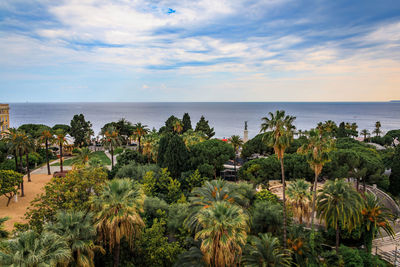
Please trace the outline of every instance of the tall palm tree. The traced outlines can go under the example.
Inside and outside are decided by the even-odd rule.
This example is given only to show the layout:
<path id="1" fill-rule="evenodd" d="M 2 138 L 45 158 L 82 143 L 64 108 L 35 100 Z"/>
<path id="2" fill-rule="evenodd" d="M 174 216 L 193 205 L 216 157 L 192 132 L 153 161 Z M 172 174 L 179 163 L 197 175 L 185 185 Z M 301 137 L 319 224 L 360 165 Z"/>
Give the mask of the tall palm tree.
<path id="1" fill-rule="evenodd" d="M 317 215 L 320 220 L 324 220 L 326 226 L 331 227 L 336 230 L 336 252 L 339 253 L 339 240 L 340 228 L 350 231 L 352 230 L 361 223 L 361 211 L 363 207 L 363 203 L 360 194 L 344 179 L 337 179 L 333 180 L 330 180 L 326 182 L 317 199 L 318 203 L 317 210 Z"/>
<path id="2" fill-rule="evenodd" d="M 20 170 L 19 171 L 21 174 L 23 172 L 23 168 L 22 159 L 24 154 L 24 150 L 25 150 L 27 146 L 26 142 L 27 142 L 26 138 L 27 138 L 25 134 L 19 131 L 15 130 L 11 131 L 8 136 L 7 141 L 9 145 L 9 150 L 14 152 L 14 157 L 16 158 L 15 162 L 17 163 L 16 168 Z M 23 179 L 20 186 L 21 190 L 21 197 L 24 197 L 24 183 Z M 19 155 L 19 168 L 18 165 L 18 161 L 17 159 Z"/>
<path id="3" fill-rule="evenodd" d="M 367 138 L 367 136 L 371 135 L 370 134 L 369 131 L 367 129 L 362 129 L 364 130 L 360 130 L 362 131 L 360 132 L 362 136 L 363 134 L 364 140 L 365 142 Z"/>
<path id="4" fill-rule="evenodd" d="M 289 251 L 286 251 L 280 247 L 279 240 L 277 237 L 273 237 L 270 233 L 260 233 L 259 237 L 251 236 L 248 244 L 246 245 L 242 259 L 243 266 L 250 267 L 278 267 L 291 266 L 291 259 Z"/>
<path id="5" fill-rule="evenodd" d="M 23 143 L 21 147 L 21 154 L 24 154 L 26 158 L 26 166 L 28 182 L 31 182 L 31 179 L 29 165 L 29 153 L 35 150 L 35 144 L 33 138 L 32 138 L 28 135 L 24 133 L 21 133 L 21 138 L 23 141 Z"/>
<path id="6" fill-rule="evenodd" d="M 54 143 L 55 139 L 51 131 L 49 130 L 43 130 L 39 138 L 39 142 L 42 144 L 45 144 L 46 154 L 46 161 L 47 165 L 48 175 L 51 175 L 49 159 L 49 145 L 53 143 Z"/>
<path id="7" fill-rule="evenodd" d="M 143 125 L 139 122 L 135 124 L 134 127 L 133 135 L 137 138 L 138 142 L 138 148 L 140 153 L 142 153 L 141 142 L 141 138 L 149 133 L 149 130 L 147 125 Z"/>
<path id="8" fill-rule="evenodd" d="M 121 239 L 125 237 L 132 249 L 136 237 L 141 233 L 141 229 L 145 226 L 139 213 L 143 211 L 144 195 L 143 191 L 139 186 L 134 184 L 130 179 L 113 179 L 107 183 L 100 195 L 93 197 L 93 207 L 96 213 L 95 218 L 96 222 L 95 225 L 97 229 L 99 238 L 104 244 L 108 244 L 110 251 L 113 251 L 114 257 L 114 267 L 119 266 L 120 244 Z"/>
<path id="9" fill-rule="evenodd" d="M 108 128 L 107 129 L 104 134 L 104 138 L 102 139 L 102 143 L 104 147 L 105 147 L 110 151 L 111 155 L 112 169 L 114 166 L 114 149 L 122 144 L 122 139 L 115 127 L 112 127 L 112 126 Z"/>
<path id="10" fill-rule="evenodd" d="M 60 159 L 60 171 L 63 172 L 63 147 L 66 143 L 67 145 L 66 134 L 63 130 L 60 129 L 56 131 L 56 137 L 57 143 L 59 146 L 59 150 L 60 156 L 59 161 Z"/>
<path id="11" fill-rule="evenodd" d="M 243 140 L 237 135 L 233 135 L 229 140 L 233 147 L 235 152 L 234 162 L 234 166 L 235 176 L 237 178 L 236 168 L 237 162 L 237 156 L 239 149 L 243 144 Z"/>
<path id="12" fill-rule="evenodd" d="M 317 129 L 318 130 L 311 130 L 308 134 L 309 136 L 307 140 L 298 150 L 298 152 L 306 155 L 307 161 L 314 172 L 314 182 L 312 188 L 313 188 L 312 201 L 311 223 L 312 235 L 312 239 L 313 237 L 315 208 L 316 195 L 318 178 L 325 164 L 330 161 L 329 154 L 334 147 L 333 139 L 331 139 L 329 135 Z M 313 239 L 311 242 L 313 247 Z"/>
<path id="13" fill-rule="evenodd" d="M 201 210 L 196 217 L 203 228 L 195 234 L 195 240 L 200 239 L 202 240 L 200 248 L 204 255 L 205 260 L 209 265 L 217 267 L 234 266 L 238 263 L 242 252 L 242 247 L 245 243 L 247 237 L 249 217 L 239 206 L 231 204 L 226 201 L 217 201 L 209 208 Z"/>
<path id="14" fill-rule="evenodd" d="M 54 233 L 44 232 L 38 234 L 31 230 L 29 230 L 21 233 L 17 237 L 3 242 L 0 248 L 0 264 L 3 266 L 18 266 L 25 267 L 48 266 L 57 266 L 58 263 L 63 263 L 68 262 L 71 256 L 71 253 L 65 240 L 56 234 Z"/>
<path id="15" fill-rule="evenodd" d="M 379 129 L 381 128 L 381 123 L 382 122 L 378 121 L 375 123 L 375 128 L 373 132 L 373 134 L 374 132 L 376 136 L 381 136 L 379 135 L 383 132 Z"/>
<path id="16" fill-rule="evenodd" d="M 378 199 L 372 194 L 366 192 L 364 202 L 364 207 L 361 213 L 363 217 L 363 222 L 362 224 L 365 228 L 365 233 L 366 237 L 364 238 L 365 242 L 364 246 L 369 256 L 371 254 L 372 246 L 372 241 L 375 237 L 376 232 L 382 229 L 390 236 L 394 237 L 395 235 L 394 231 L 389 221 L 394 221 L 395 218 L 393 214 L 390 213 L 389 209 L 385 208 L 380 204 Z"/>
<path id="17" fill-rule="evenodd" d="M 288 197 L 290 205 L 292 206 L 294 215 L 298 218 L 300 224 L 304 223 L 303 222 L 303 217 L 309 218 L 309 215 L 311 195 L 309 189 L 311 184 L 303 179 L 298 179 L 289 185 L 287 189 L 286 193 Z"/>
<path id="18" fill-rule="evenodd" d="M 284 168 L 284 162 L 283 162 L 285 150 L 288 148 L 293 140 L 293 133 L 296 127 L 292 124 L 296 117 L 285 115 L 285 111 L 281 110 L 280 112 L 279 110 L 274 113 L 269 112 L 269 117 L 262 118 L 263 122 L 261 125 L 261 132 L 265 132 L 263 138 L 269 146 L 272 146 L 281 164 L 281 169 L 283 192 L 283 232 L 284 248 L 286 248 L 287 219 L 286 218 L 286 195 L 285 197 L 286 186 Z"/>
<path id="19" fill-rule="evenodd" d="M 96 236 L 96 230 L 92 223 L 92 213 L 85 214 L 83 211 L 69 211 L 71 212 L 61 211 L 56 214 L 56 222 L 45 225 L 45 231 L 52 232 L 62 237 L 67 243 L 71 251 L 72 255 L 70 263 L 74 263 L 78 266 L 83 266 L 94 267 L 94 250 L 100 248 L 94 245 L 93 240 Z"/>
<path id="20" fill-rule="evenodd" d="M 74 160 L 75 164 L 87 165 L 88 164 L 91 152 L 89 148 L 85 147 L 78 149 L 76 156 Z"/>

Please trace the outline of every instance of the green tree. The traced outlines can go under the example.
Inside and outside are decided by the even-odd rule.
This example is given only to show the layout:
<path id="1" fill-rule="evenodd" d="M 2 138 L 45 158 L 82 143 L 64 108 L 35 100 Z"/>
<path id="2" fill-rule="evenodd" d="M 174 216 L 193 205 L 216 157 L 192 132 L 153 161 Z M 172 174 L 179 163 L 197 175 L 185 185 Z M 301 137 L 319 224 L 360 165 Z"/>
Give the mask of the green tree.
<path id="1" fill-rule="evenodd" d="M 208 120 L 205 120 L 204 116 L 201 116 L 200 120 L 197 122 L 195 130 L 197 132 L 203 132 L 207 137 L 209 139 L 213 137 L 215 135 L 214 128 L 210 128 Z"/>
<path id="2" fill-rule="evenodd" d="M 390 185 L 390 192 L 394 195 L 398 196 L 400 191 L 400 146 L 398 145 L 395 150 L 395 153 L 393 157 L 391 168 L 391 173 L 389 177 Z"/>
<path id="3" fill-rule="evenodd" d="M 108 182 L 101 193 L 93 197 L 93 206 L 96 213 L 95 217 L 96 223 L 95 225 L 98 232 L 99 238 L 104 244 L 108 244 L 110 251 L 113 251 L 114 259 L 114 267 L 119 266 L 120 247 L 121 239 L 125 238 L 129 244 L 133 249 L 134 241 L 140 234 L 144 225 L 143 221 L 139 213 L 143 211 L 143 203 L 145 195 L 140 187 L 128 179 L 115 179 Z"/>
<path id="4" fill-rule="evenodd" d="M 49 130 L 46 130 L 42 131 L 40 136 L 39 139 L 39 143 L 41 144 L 45 144 L 46 154 L 46 159 L 48 175 L 51 175 L 49 159 L 49 145 L 54 143 L 55 141 L 55 139 L 51 131 Z"/>
<path id="5" fill-rule="evenodd" d="M 361 223 L 361 212 L 363 205 L 361 197 L 357 191 L 344 179 L 336 179 L 334 180 L 330 180 L 326 182 L 317 199 L 318 203 L 317 208 L 317 217 L 324 221 L 327 227 L 331 227 L 336 230 L 336 252 L 339 253 L 339 240 L 340 228 L 346 229 L 350 232 Z"/>
<path id="6" fill-rule="evenodd" d="M 7 203 L 7 207 L 9 204 L 11 199 L 17 194 L 18 190 L 18 186 L 22 183 L 23 177 L 23 175 L 14 171 L 10 170 L 0 170 L 0 195 L 4 195 L 8 200 Z"/>
<path id="7" fill-rule="evenodd" d="M 280 234 L 281 229 L 282 231 L 283 219 L 282 207 L 280 204 L 269 201 L 263 201 L 258 200 L 254 204 L 250 210 L 251 212 L 251 232 L 255 234 L 259 233 L 270 232 L 276 234 Z"/>
<path id="8" fill-rule="evenodd" d="M 200 248 L 204 255 L 205 260 L 209 265 L 217 267 L 234 266 L 238 263 L 242 252 L 242 246 L 245 244 L 247 236 L 249 217 L 239 206 L 233 205 L 226 201 L 217 201 L 210 206 L 209 208 L 203 209 L 197 214 L 197 220 L 203 228 L 195 234 L 195 239 L 200 239 L 202 240 Z"/>
<path id="9" fill-rule="evenodd" d="M 148 134 L 149 130 L 147 125 L 143 125 L 139 122 L 133 126 L 133 133 L 134 137 L 138 140 L 138 145 L 139 153 L 142 153 L 141 140 L 144 136 Z"/>
<path id="10" fill-rule="evenodd" d="M 364 139 L 364 143 L 367 139 L 367 136 L 371 135 L 370 134 L 368 130 L 366 129 L 362 129 L 364 130 L 360 130 L 362 131 L 360 132 Z"/>
<path id="11" fill-rule="evenodd" d="M 34 139 L 36 139 L 40 137 L 42 131 L 51 129 L 49 126 L 41 124 L 22 124 L 18 129 L 18 131 L 23 132 L 30 136 Z"/>
<path id="12" fill-rule="evenodd" d="M 28 135 L 24 133 L 21 133 L 21 137 L 22 141 L 20 149 L 21 153 L 25 155 L 26 166 L 28 182 L 31 182 L 31 178 L 29 164 L 29 153 L 34 151 L 35 149 L 35 144 L 33 138 Z M 22 163 L 22 158 L 21 161 Z"/>
<path id="13" fill-rule="evenodd" d="M 70 171 L 65 178 L 61 177 L 54 177 L 44 186 L 44 192 L 33 200 L 26 214 L 26 218 L 29 222 L 30 227 L 39 231 L 40 232 L 42 230 L 44 222 L 54 221 L 57 210 L 68 210 L 87 211 L 90 207 L 89 199 L 93 193 L 97 195 L 102 191 L 104 183 L 107 178 L 107 174 L 103 168 L 91 168 L 81 168 Z"/>
<path id="14" fill-rule="evenodd" d="M 244 266 L 259 267 L 276 267 L 291 266 L 291 261 L 290 252 L 285 250 L 280 247 L 279 240 L 278 238 L 274 237 L 269 233 L 261 234 L 260 232 L 259 237 L 251 236 L 249 244 L 245 248 L 243 257 L 242 262 Z"/>
<path id="15" fill-rule="evenodd" d="M 111 154 L 112 170 L 114 167 L 114 149 L 122 144 L 122 142 L 121 137 L 115 127 L 110 127 L 105 131 L 104 136 L 104 137 L 102 140 L 103 146 L 107 148 L 110 152 Z"/>
<path id="16" fill-rule="evenodd" d="M 310 185 L 311 184 L 302 179 L 298 179 L 289 185 L 286 192 L 289 201 L 288 201 L 291 206 L 293 213 L 298 219 L 300 224 L 304 223 L 303 222 L 303 217 L 309 218 L 310 203 L 311 195 L 309 191 Z"/>
<path id="17" fill-rule="evenodd" d="M 74 139 L 74 145 L 80 147 L 89 145 L 90 139 L 88 136 L 93 135 L 93 130 L 91 129 L 92 125 L 90 121 L 86 121 L 84 115 L 82 114 L 78 114 L 80 115 L 74 115 L 73 118 L 70 123 L 71 127 L 69 132 L 70 134 Z M 89 143 L 88 141 L 89 138 Z"/>
<path id="18" fill-rule="evenodd" d="M 223 164 L 230 159 L 234 158 L 235 154 L 232 146 L 220 140 L 215 139 L 211 139 L 194 145 L 189 148 L 190 152 L 190 161 L 192 169 L 199 169 L 200 171 L 200 166 L 206 164 L 213 166 L 214 178 L 218 177 L 217 176 L 217 172 L 223 170 Z"/>
<path id="19" fill-rule="evenodd" d="M 62 131 L 66 134 L 68 134 L 70 132 L 71 128 L 69 125 L 61 124 L 57 124 L 53 126 L 52 129 L 53 132 L 56 132 L 61 130 Z"/>
<path id="20" fill-rule="evenodd" d="M 8 237 L 9 235 L 9 233 L 6 229 L 5 231 L 4 222 L 5 222 L 10 219 L 8 218 L 10 217 L 3 217 L 1 218 L 0 219 L 0 240 Z"/>
<path id="21" fill-rule="evenodd" d="M 168 267 L 173 265 L 176 260 L 178 256 L 183 250 L 180 246 L 178 242 L 169 242 L 165 232 L 165 226 L 166 222 L 162 219 L 154 219 L 151 227 L 145 229 L 140 239 L 138 240 L 137 245 L 139 252 L 137 258 L 141 257 L 143 262 L 142 265 L 145 266 L 163 266 Z"/>
<path id="22" fill-rule="evenodd" d="M 0 264 L 3 266 L 18 266 L 25 267 L 48 266 L 57 266 L 58 263 L 64 263 L 68 262 L 71 255 L 70 249 L 69 249 L 65 240 L 59 236 L 53 233 L 45 232 L 38 234 L 31 230 L 19 233 L 18 237 L 5 241 L 3 241 L 0 247 Z"/>
<path id="23" fill-rule="evenodd" d="M 167 167 L 171 173 L 172 177 L 176 178 L 180 177 L 182 172 L 186 170 L 187 166 L 187 161 L 189 157 L 188 151 L 181 137 L 175 134 L 169 141 L 167 148 L 164 155 L 163 165 L 160 167 Z"/>
<path id="24" fill-rule="evenodd" d="M 59 151 L 60 155 L 59 161 L 60 159 L 60 171 L 63 172 L 63 147 L 66 143 L 67 145 L 66 134 L 63 130 L 57 130 L 56 133 L 56 137 L 57 141 L 56 141 L 59 146 Z"/>
<path id="25" fill-rule="evenodd" d="M 59 211 L 55 217 L 56 219 L 54 223 L 50 223 L 45 226 L 45 231 L 52 232 L 58 235 L 66 241 L 71 251 L 72 256 L 69 263 L 74 263 L 78 266 L 94 266 L 94 250 L 100 247 L 95 246 L 93 240 L 96 236 L 96 231 L 92 223 L 92 214 L 81 211 L 72 211 L 68 212 L 64 211 Z"/>
<path id="26" fill-rule="evenodd" d="M 173 127 L 174 133 L 180 134 L 183 130 L 183 124 L 180 120 L 176 120 L 175 122 L 174 120 Z"/>
<path id="27" fill-rule="evenodd" d="M 386 233 L 394 238 L 395 234 L 390 222 L 391 221 L 393 222 L 395 218 L 389 211 L 387 208 L 382 207 L 375 195 L 366 192 L 364 202 L 364 207 L 361 212 L 363 221 L 362 225 L 365 229 L 364 245 L 368 255 L 371 255 L 372 249 L 372 242 L 375 237 L 376 232 L 380 231 L 382 228 Z"/>
<path id="28" fill-rule="evenodd" d="M 381 126 L 381 122 L 379 121 L 378 120 L 375 124 L 375 128 L 373 132 L 375 135 L 376 136 L 381 136 L 379 135 L 383 132 L 380 130 Z"/>
<path id="29" fill-rule="evenodd" d="M 18 131 L 14 128 L 10 128 L 8 134 L 7 132 L 5 136 L 3 139 L 6 143 L 8 148 L 8 152 L 12 154 L 13 154 L 15 162 L 15 170 L 21 172 L 22 172 L 22 169 L 19 169 L 18 160 L 18 146 L 16 140 L 18 137 Z"/>
<path id="30" fill-rule="evenodd" d="M 301 153 L 306 155 L 307 161 L 314 172 L 314 178 L 312 200 L 311 225 L 312 238 L 314 234 L 314 224 L 315 206 L 317 186 L 318 178 L 322 171 L 323 167 L 326 163 L 330 161 L 329 154 L 334 145 L 333 140 L 329 135 L 325 134 L 319 130 L 312 130 L 309 132 L 309 136 L 306 143 L 301 146 L 298 151 Z M 310 244 L 313 248 L 313 239 Z"/>
<path id="31" fill-rule="evenodd" d="M 236 166 L 237 164 L 237 155 L 241 146 L 243 145 L 243 140 L 237 135 L 232 135 L 229 140 L 234 149 L 235 154 L 234 159 L 234 166 L 235 176 L 237 180 Z"/>
<path id="32" fill-rule="evenodd" d="M 192 127 L 190 115 L 188 113 L 184 113 L 182 120 L 183 126 L 183 133 L 187 132 L 188 130 L 192 130 Z"/>
<path id="33" fill-rule="evenodd" d="M 293 133 L 295 129 L 293 122 L 296 119 L 293 116 L 285 115 L 285 111 L 281 110 L 280 112 L 278 109 L 275 113 L 269 112 L 269 117 L 262 118 L 263 122 L 261 126 L 261 132 L 265 132 L 264 139 L 268 145 L 274 148 L 275 153 L 280 161 L 281 165 L 281 171 L 283 190 L 283 243 L 285 249 L 286 247 L 286 234 L 287 230 L 286 213 L 286 187 L 284 167 L 284 162 L 283 160 L 285 151 L 290 145 L 293 140 Z"/>

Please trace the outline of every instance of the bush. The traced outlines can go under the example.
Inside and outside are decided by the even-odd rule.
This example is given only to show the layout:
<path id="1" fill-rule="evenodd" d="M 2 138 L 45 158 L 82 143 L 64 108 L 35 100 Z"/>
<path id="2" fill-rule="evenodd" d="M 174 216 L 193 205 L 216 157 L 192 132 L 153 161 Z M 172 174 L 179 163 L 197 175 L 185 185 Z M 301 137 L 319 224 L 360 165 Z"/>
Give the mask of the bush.
<path id="1" fill-rule="evenodd" d="M 251 210 L 251 232 L 255 234 L 260 233 L 270 232 L 277 233 L 282 229 L 283 220 L 283 216 L 282 207 L 280 204 L 276 204 L 266 201 L 256 201 L 254 205 Z"/>
<path id="2" fill-rule="evenodd" d="M 165 217 L 169 207 L 167 203 L 163 200 L 156 197 L 146 197 L 145 201 L 144 202 L 144 212 L 143 217 L 145 220 L 147 224 L 151 224 L 155 218 L 160 218 Z"/>
<path id="3" fill-rule="evenodd" d="M 339 249 L 339 252 L 341 256 L 344 263 L 344 267 L 356 267 L 363 266 L 364 263 L 363 260 L 360 255 L 358 249 L 355 249 L 341 245 Z"/>
<path id="4" fill-rule="evenodd" d="M 151 164 L 141 165 L 135 162 L 132 162 L 129 164 L 121 167 L 117 172 L 115 176 L 117 178 L 130 178 L 135 180 L 141 182 L 146 173 L 146 172 L 153 171 L 156 177 L 160 173 L 160 169 L 157 165 L 153 164 Z"/>
<path id="5" fill-rule="evenodd" d="M 267 201 L 276 204 L 278 201 L 278 197 L 274 194 L 268 190 L 267 189 L 263 189 L 257 192 L 256 191 L 255 198 L 256 200 L 265 201 Z"/>

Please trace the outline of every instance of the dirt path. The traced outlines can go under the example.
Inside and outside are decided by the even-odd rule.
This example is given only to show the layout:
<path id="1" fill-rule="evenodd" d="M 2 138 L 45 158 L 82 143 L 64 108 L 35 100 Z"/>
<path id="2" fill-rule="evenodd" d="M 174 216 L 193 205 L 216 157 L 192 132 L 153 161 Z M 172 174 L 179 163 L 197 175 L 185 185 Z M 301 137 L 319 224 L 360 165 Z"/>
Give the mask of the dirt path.
<path id="1" fill-rule="evenodd" d="M 27 222 L 24 219 L 24 215 L 31 202 L 36 196 L 38 194 L 42 192 L 45 184 L 51 180 L 52 175 L 42 174 L 32 174 L 31 177 L 32 182 L 27 182 L 27 177 L 24 177 L 24 185 L 25 197 L 18 197 L 18 202 L 14 202 L 14 198 L 10 203 L 8 207 L 6 207 L 7 202 L 7 198 L 3 196 L 0 197 L 0 217 L 10 217 L 10 219 L 4 223 L 6 229 L 10 231 L 12 230 L 15 222 L 23 223 Z"/>

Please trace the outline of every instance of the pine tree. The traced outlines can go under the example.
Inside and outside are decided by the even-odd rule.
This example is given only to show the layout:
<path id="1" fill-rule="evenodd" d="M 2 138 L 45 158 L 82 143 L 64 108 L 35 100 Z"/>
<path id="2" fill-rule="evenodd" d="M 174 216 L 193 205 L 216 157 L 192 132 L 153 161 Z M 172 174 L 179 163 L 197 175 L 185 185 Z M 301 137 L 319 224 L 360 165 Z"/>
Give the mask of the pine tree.
<path id="1" fill-rule="evenodd" d="M 400 189 L 400 146 L 399 144 L 396 148 L 391 168 L 391 173 L 389 178 L 390 184 L 390 189 L 391 193 L 395 195 L 399 195 Z"/>
<path id="2" fill-rule="evenodd" d="M 183 133 L 189 130 L 192 130 L 192 127 L 190 115 L 187 113 L 186 112 L 183 116 L 182 121 L 183 125 L 183 129 L 182 133 Z"/>
<path id="3" fill-rule="evenodd" d="M 204 116 L 201 116 L 201 117 L 197 124 L 196 125 L 195 131 L 197 132 L 200 131 L 204 133 L 208 138 L 209 139 L 215 135 L 214 128 L 210 128 L 208 120 L 205 120 Z"/>

